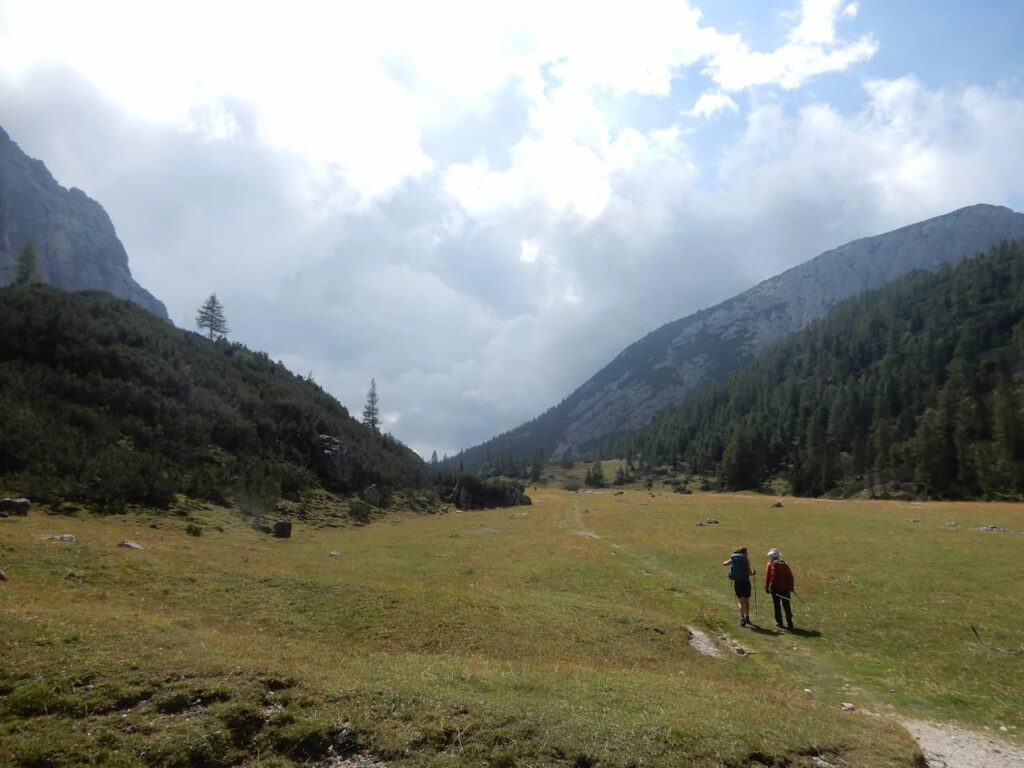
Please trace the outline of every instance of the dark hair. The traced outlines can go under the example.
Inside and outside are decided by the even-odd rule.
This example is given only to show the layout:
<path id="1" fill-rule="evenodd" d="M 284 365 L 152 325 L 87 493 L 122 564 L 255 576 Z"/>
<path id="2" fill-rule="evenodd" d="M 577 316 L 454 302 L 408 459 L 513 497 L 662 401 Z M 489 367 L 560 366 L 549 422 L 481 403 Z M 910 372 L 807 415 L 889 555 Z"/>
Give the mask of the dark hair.
<path id="1" fill-rule="evenodd" d="M 747 549 L 746 547 L 741 547 L 736 550 L 737 553 L 746 554 L 748 550 Z"/>

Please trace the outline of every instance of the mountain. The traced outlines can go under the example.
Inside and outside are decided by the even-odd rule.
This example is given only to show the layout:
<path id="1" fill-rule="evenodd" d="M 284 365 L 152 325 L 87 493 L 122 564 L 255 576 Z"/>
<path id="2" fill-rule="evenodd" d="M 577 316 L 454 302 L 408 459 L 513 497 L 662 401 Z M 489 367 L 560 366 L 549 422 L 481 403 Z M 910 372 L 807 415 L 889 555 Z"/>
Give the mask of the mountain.
<path id="1" fill-rule="evenodd" d="M 222 503 L 229 501 L 265 507 L 280 497 L 299 499 L 306 490 L 361 491 L 375 483 L 384 493 L 421 486 L 425 478 L 424 464 L 411 449 L 353 419 L 345 408 L 313 382 L 295 375 L 263 354 L 224 340 L 213 341 L 177 328 L 128 301 L 100 292 L 64 292 L 41 284 L 0 288 L 0 488 L 41 501 L 80 500 L 102 507 L 134 503 L 164 506 L 178 493 Z"/>
<path id="2" fill-rule="evenodd" d="M 626 449 L 646 467 L 682 464 L 687 472 L 713 477 L 723 490 L 756 488 L 775 478 L 785 478 L 796 495 L 908 492 L 931 498 L 1019 498 L 1024 490 L 1024 331 L 1024 239 L 1000 244 L 987 253 L 932 272 L 918 270 L 883 287 L 840 302 L 829 314 L 774 345 L 724 382 L 710 383 L 679 407 L 665 412 L 632 439 Z"/>
<path id="3" fill-rule="evenodd" d="M 826 252 L 713 307 L 662 326 L 628 348 L 563 401 L 535 419 L 450 459 L 473 469 L 504 453 L 523 460 L 542 448 L 549 458 L 574 457 L 603 443 L 643 428 L 662 410 L 681 403 L 705 381 L 721 380 L 753 358 L 758 352 L 826 314 L 838 301 L 885 284 L 916 269 L 932 270 L 986 250 L 1000 242 L 1024 236 L 1024 215 L 999 206 L 975 205 L 883 234 L 860 239 Z"/>
<path id="4" fill-rule="evenodd" d="M 34 242 L 39 255 L 38 274 L 43 281 L 63 290 L 101 290 L 132 301 L 165 320 L 169 320 L 165 305 L 132 279 L 125 249 L 118 238 L 111 220 L 101 205 L 76 188 L 66 189 L 57 182 L 42 162 L 26 155 L 0 127 L 0 285 L 10 283 L 16 254 L 29 241 Z"/>

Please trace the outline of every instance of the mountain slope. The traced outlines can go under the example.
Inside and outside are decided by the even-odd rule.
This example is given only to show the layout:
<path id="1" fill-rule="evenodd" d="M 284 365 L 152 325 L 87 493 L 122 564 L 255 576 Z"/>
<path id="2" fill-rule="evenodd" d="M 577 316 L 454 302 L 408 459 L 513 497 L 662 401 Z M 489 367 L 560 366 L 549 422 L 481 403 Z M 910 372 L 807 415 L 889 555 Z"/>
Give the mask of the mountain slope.
<path id="1" fill-rule="evenodd" d="M 351 418 L 345 408 L 315 385 L 260 354 L 224 340 L 213 342 L 170 325 L 132 303 L 100 292 L 65 293 L 44 285 L 0 287 L 0 481 L 11 492 L 30 493 L 35 500 L 77 499 L 104 505 L 132 502 L 162 505 L 177 491 L 216 501 L 251 499 L 263 503 L 320 485 L 339 491 L 359 490 L 374 482 L 386 490 L 413 487 L 424 481 L 424 467 L 418 456 L 393 438 L 381 435 Z"/>
<path id="2" fill-rule="evenodd" d="M 0 285 L 11 282 L 11 270 L 17 253 L 26 242 L 35 242 L 39 255 L 38 272 L 42 281 L 64 290 L 101 290 L 132 301 L 167 321 L 168 315 L 165 306 L 132 278 L 126 253 L 105 210 L 78 188 L 65 189 L 53 177 L 42 162 L 26 155 L 0 127 Z"/>
<path id="3" fill-rule="evenodd" d="M 839 304 L 826 316 L 773 346 L 727 380 L 703 388 L 679 408 L 667 411 L 633 439 L 631 446 L 648 467 L 682 460 L 690 471 L 716 476 L 724 489 L 752 488 L 780 474 L 788 478 L 795 494 L 850 493 L 894 484 L 929 497 L 963 498 L 1019 496 L 1024 490 L 1024 312 L 1024 239 L 935 272 L 919 271 Z"/>
<path id="4" fill-rule="evenodd" d="M 838 301 L 886 283 L 915 269 L 934 269 L 984 251 L 1002 241 L 1024 236 L 1024 215 L 1003 207 L 976 205 L 876 236 L 860 239 L 824 253 L 718 305 L 663 326 L 629 347 L 557 406 L 531 421 L 453 458 L 468 468 L 480 467 L 489 455 L 508 454 L 525 459 L 541 448 L 551 457 L 573 456 L 607 440 L 630 433 L 650 423 L 656 414 L 685 400 L 695 389 L 708 380 L 721 380 L 771 344 L 826 314 Z"/>

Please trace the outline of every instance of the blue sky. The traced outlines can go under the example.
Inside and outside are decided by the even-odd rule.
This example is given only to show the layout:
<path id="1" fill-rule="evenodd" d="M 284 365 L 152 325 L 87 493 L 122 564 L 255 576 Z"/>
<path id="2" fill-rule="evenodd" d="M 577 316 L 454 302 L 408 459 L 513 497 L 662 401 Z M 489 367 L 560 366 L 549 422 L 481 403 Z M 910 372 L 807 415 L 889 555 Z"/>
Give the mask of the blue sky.
<path id="1" fill-rule="evenodd" d="M 178 325 L 191 327 L 197 306 L 214 290 L 224 302 L 234 337 L 314 377 L 358 414 L 371 377 L 376 379 L 387 428 L 425 455 L 457 451 L 532 418 L 570 393 L 629 344 L 659 325 L 708 306 L 831 247 L 981 201 L 1024 208 L 1024 87 L 1020 49 L 1024 4 L 1011 2 L 640 0 L 627 4 L 381 0 L 375 3 L 132 2 L 128 0 L 0 0 L 0 123 L 26 152 L 43 160 L 62 184 L 81 187 L 105 206 L 127 248 L 134 276 L 165 302 Z"/>

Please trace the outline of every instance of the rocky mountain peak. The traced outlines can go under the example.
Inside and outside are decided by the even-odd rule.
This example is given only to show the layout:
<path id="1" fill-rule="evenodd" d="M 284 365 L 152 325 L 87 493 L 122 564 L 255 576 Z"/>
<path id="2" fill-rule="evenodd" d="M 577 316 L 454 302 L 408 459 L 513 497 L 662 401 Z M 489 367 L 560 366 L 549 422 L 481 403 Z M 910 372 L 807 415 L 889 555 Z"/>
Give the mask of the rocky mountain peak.
<path id="1" fill-rule="evenodd" d="M 99 203 L 77 188 L 66 189 L 60 185 L 42 162 L 26 155 L 4 130 L 0 127 L 0 285 L 10 282 L 16 254 L 29 241 L 34 242 L 39 254 L 38 272 L 42 280 L 64 290 L 101 290 L 136 303 L 164 319 L 169 319 L 165 306 L 132 278 L 126 252 L 107 213 Z"/>

